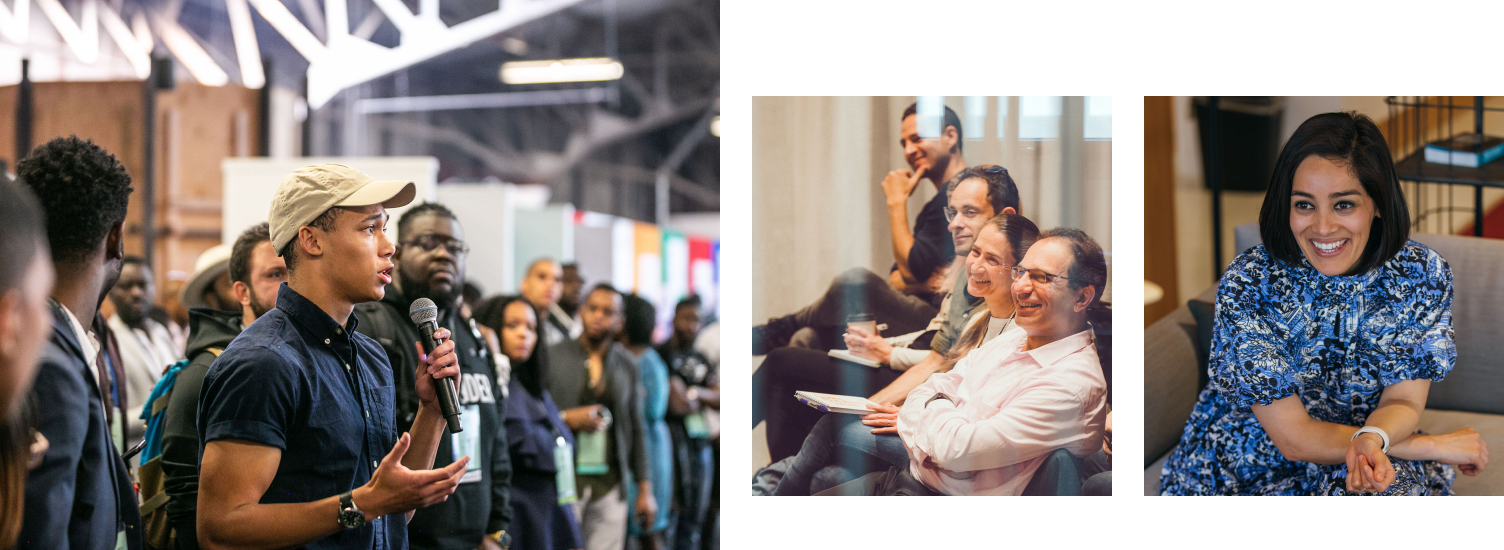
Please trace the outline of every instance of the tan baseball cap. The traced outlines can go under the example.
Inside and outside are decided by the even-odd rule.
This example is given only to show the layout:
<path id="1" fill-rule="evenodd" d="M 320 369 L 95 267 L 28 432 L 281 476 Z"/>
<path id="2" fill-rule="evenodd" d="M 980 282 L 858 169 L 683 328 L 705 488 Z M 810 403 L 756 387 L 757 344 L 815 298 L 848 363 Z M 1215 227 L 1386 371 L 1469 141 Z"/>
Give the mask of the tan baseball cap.
<path id="1" fill-rule="evenodd" d="M 415 198 L 416 187 L 413 181 L 377 181 L 357 170 L 340 164 L 321 164 L 303 167 L 289 174 L 278 187 L 272 201 L 269 218 L 270 237 L 275 250 L 279 252 L 296 237 L 299 228 L 312 222 L 329 209 L 337 206 L 360 207 L 380 204 L 389 209 L 405 206 Z"/>

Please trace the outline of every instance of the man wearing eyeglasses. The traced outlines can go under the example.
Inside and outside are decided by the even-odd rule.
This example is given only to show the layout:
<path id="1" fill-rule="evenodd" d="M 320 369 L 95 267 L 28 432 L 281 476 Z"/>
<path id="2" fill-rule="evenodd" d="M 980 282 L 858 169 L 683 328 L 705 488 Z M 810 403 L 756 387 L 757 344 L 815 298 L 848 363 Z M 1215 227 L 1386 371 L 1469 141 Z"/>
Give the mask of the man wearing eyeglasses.
<path id="1" fill-rule="evenodd" d="M 1088 313 L 1101 306 L 1100 296 L 1106 283 L 1106 267 L 1100 245 L 1079 229 L 1056 229 L 1044 232 L 1011 273 L 1016 325 L 1022 330 L 1006 332 L 968 354 L 951 371 L 934 376 L 911 392 L 898 414 L 897 429 L 911 461 L 907 472 L 930 488 L 951 495 L 1020 495 L 1052 450 L 1063 448 L 1082 458 L 1102 450 L 1107 412 L 1107 385 L 1095 346 Z"/>
<path id="2" fill-rule="evenodd" d="M 852 329 L 843 337 L 852 354 L 887 365 L 892 368 L 873 369 L 828 357 L 824 350 L 811 350 L 789 347 L 771 351 L 754 375 L 754 424 L 764 419 L 770 457 L 775 461 L 796 453 L 813 426 L 823 414 L 787 398 L 796 390 L 851 395 L 872 395 L 872 400 L 879 403 L 902 403 L 909 391 L 950 364 L 944 359 L 979 300 L 966 293 L 965 263 L 975 238 L 987 221 L 997 214 L 1020 213 L 1018 188 L 1005 168 L 993 165 L 971 167 L 957 174 L 946 188 L 948 225 L 957 257 L 952 268 L 951 291 L 926 325 L 913 329 L 923 332 L 889 339 Z M 833 286 L 822 307 L 836 302 L 842 291 Z"/>
<path id="3" fill-rule="evenodd" d="M 396 377 L 396 419 L 399 432 L 408 430 L 421 406 L 411 378 L 421 360 L 414 345 L 421 337 L 408 315 L 413 301 L 428 297 L 439 308 L 438 325 L 450 330 L 462 373 L 456 386 L 463 430 L 441 437 L 434 461 L 434 468 L 441 468 L 464 456 L 471 457 L 465 473 L 450 499 L 417 511 L 408 525 L 409 546 L 415 549 L 446 549 L 507 548 L 511 539 L 506 535 L 510 518 L 509 490 L 511 467 L 504 428 L 504 397 L 493 377 L 495 371 L 492 354 L 474 322 L 462 316 L 456 305 L 462 291 L 468 247 L 456 215 L 441 204 L 425 203 L 406 211 L 397 222 L 398 243 L 393 257 L 397 276 L 382 300 L 356 306 L 364 322 L 356 330 L 377 340 L 385 350 Z"/>

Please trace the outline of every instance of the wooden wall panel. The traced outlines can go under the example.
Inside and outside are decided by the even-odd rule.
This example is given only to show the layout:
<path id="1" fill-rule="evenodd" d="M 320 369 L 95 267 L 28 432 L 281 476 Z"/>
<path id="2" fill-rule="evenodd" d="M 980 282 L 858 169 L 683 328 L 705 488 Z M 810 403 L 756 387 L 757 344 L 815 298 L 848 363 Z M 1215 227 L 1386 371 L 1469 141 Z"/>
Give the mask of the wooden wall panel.
<path id="1" fill-rule="evenodd" d="M 181 81 L 175 89 L 158 92 L 156 122 L 155 230 L 157 235 L 155 270 L 160 289 L 174 270 L 179 278 L 191 272 L 199 253 L 219 243 L 222 206 L 221 161 L 238 153 L 257 153 L 259 109 L 258 90 L 230 87 L 213 88 Z M 127 217 L 126 253 L 143 253 L 142 198 L 145 147 L 143 82 L 51 82 L 34 84 L 33 147 L 56 137 L 72 134 L 95 141 L 118 158 L 132 176 L 134 191 Z M 0 87 L 0 158 L 14 167 L 16 86 Z"/>
<path id="2" fill-rule="evenodd" d="M 1176 263 L 1176 240 L 1174 202 L 1174 125 L 1172 99 L 1168 97 L 1145 97 L 1144 119 L 1145 135 L 1145 218 L 1145 279 L 1163 287 L 1164 295 L 1157 303 L 1145 305 L 1145 327 L 1149 326 L 1179 307 L 1178 273 Z"/>

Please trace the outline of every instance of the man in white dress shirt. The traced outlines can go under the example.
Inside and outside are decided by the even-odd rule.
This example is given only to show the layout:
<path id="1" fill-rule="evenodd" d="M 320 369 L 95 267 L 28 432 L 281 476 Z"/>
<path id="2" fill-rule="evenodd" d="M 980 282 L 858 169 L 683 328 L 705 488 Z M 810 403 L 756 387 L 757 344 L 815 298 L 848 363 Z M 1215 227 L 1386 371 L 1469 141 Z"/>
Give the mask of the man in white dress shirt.
<path id="1" fill-rule="evenodd" d="M 1106 384 L 1088 320 L 1088 312 L 1098 307 L 1107 272 L 1101 249 L 1087 234 L 1073 228 L 1045 231 L 1011 273 L 1018 331 L 1007 332 L 967 355 L 951 371 L 935 375 L 910 393 L 899 413 L 898 431 L 910 456 L 909 473 L 926 486 L 946 494 L 983 495 L 1020 495 L 1051 451 L 1064 448 L 1077 457 L 1087 457 L 1102 448 L 1107 413 Z"/>
<path id="2" fill-rule="evenodd" d="M 167 328 L 150 318 L 155 292 L 152 270 L 144 259 L 136 256 L 128 256 L 124 259 L 120 279 L 107 295 L 115 308 L 115 314 L 110 317 L 108 324 L 118 344 L 130 406 L 124 420 L 126 427 L 125 448 L 129 449 L 144 438 L 144 421 L 140 419 L 140 413 L 153 388 L 168 366 L 183 358 L 183 350 L 177 348 Z M 134 456 L 130 462 L 132 469 L 138 465 Z"/>

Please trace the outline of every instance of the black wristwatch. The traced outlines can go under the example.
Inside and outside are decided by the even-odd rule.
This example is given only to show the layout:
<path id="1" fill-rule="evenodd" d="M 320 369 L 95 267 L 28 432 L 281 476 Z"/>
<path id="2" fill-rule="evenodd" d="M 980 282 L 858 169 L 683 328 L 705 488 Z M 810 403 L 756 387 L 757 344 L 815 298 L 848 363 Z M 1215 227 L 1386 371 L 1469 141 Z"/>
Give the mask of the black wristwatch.
<path id="1" fill-rule="evenodd" d="M 928 405 L 933 402 L 941 399 L 952 402 L 954 406 L 954 401 L 946 394 L 938 392 L 926 401 L 923 408 L 927 408 Z"/>
<path id="2" fill-rule="evenodd" d="M 339 524 L 346 529 L 352 529 L 360 527 L 365 524 L 364 513 L 353 502 L 352 493 L 347 491 L 339 496 L 340 502 L 340 508 L 338 518 Z"/>

